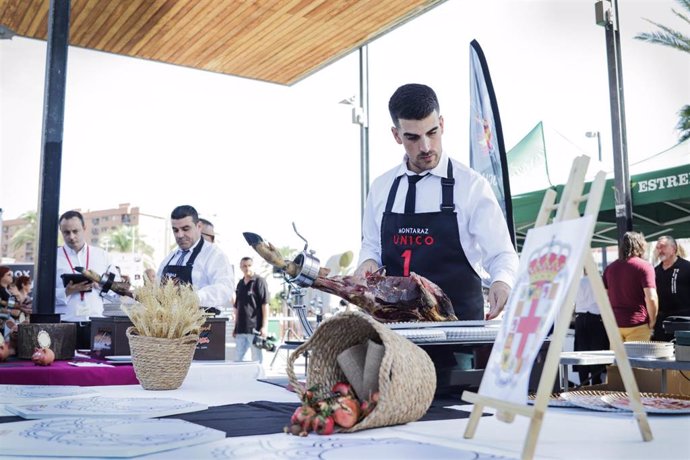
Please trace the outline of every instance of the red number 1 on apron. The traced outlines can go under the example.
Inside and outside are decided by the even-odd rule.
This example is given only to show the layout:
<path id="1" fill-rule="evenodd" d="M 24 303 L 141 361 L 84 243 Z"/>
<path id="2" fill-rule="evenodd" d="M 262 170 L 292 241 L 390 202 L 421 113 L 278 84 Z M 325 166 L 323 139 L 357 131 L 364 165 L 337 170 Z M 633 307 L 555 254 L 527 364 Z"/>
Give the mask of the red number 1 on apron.
<path id="1" fill-rule="evenodd" d="M 408 249 L 403 252 L 401 256 L 404 260 L 403 267 L 403 276 L 408 277 L 410 274 L 410 265 L 412 252 L 411 249 Z"/>

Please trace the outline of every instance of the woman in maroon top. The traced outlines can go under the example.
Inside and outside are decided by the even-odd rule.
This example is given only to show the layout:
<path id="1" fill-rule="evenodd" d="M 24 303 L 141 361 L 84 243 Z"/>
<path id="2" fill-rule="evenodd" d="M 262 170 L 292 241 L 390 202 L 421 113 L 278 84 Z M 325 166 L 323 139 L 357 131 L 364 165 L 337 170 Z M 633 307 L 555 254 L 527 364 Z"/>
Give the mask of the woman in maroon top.
<path id="1" fill-rule="evenodd" d="M 646 242 L 643 235 L 637 232 L 626 232 L 623 238 L 623 243 L 619 250 L 619 258 L 606 268 L 603 275 L 603 279 L 617 323 L 623 341 L 646 341 L 650 340 L 656 319 L 658 308 L 658 299 L 656 289 L 655 274 L 653 266 L 642 258 L 646 249 Z"/>

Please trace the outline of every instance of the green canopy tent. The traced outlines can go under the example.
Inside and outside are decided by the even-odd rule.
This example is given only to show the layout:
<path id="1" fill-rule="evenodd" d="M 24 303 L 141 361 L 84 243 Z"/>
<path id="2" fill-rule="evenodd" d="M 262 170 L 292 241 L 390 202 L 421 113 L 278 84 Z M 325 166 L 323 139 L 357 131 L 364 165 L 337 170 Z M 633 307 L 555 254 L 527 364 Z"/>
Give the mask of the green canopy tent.
<path id="1" fill-rule="evenodd" d="M 667 150 L 644 160 L 630 165 L 633 217 L 633 229 L 642 233 L 650 240 L 667 233 L 677 238 L 690 238 L 690 139 Z M 513 191 L 513 181 L 518 186 L 517 193 L 513 195 L 513 211 L 518 247 L 522 246 L 528 230 L 533 227 L 547 188 L 554 188 L 560 197 L 564 187 L 563 183 L 551 185 L 549 162 L 546 153 L 542 124 L 540 123 L 508 153 L 508 167 Z M 592 241 L 592 247 L 617 246 L 617 230 L 615 217 L 614 186 L 613 175 L 609 174 Z M 560 157 L 556 163 L 570 167 L 574 154 L 570 158 Z M 601 168 L 590 163 L 588 178 L 597 173 Z M 526 188 L 532 186 L 532 191 L 519 193 Z M 585 191 L 589 191 L 590 181 L 585 185 Z"/>

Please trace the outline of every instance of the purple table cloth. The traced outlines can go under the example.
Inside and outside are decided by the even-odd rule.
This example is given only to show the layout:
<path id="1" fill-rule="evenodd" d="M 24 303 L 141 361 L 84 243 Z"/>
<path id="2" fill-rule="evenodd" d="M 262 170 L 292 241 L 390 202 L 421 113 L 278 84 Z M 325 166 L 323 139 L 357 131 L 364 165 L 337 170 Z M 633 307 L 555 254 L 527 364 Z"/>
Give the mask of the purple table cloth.
<path id="1" fill-rule="evenodd" d="M 67 364 L 69 362 L 103 362 L 101 361 L 84 359 L 64 360 L 57 360 L 49 366 L 38 366 L 30 361 L 13 359 L 5 362 L 0 362 L 0 384 L 41 385 L 67 385 L 90 386 L 139 384 L 131 364 L 120 364 L 109 367 L 78 367 Z"/>

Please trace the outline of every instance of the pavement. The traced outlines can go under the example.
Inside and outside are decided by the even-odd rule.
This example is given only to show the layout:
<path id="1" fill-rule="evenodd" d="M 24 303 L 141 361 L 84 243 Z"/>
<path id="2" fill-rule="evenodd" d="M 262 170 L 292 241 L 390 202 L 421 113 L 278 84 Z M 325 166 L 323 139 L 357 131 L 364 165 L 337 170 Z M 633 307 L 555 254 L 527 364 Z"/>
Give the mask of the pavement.
<path id="1" fill-rule="evenodd" d="M 270 352 L 263 350 L 263 358 L 262 365 L 264 372 L 266 378 L 281 377 L 287 377 L 286 369 L 288 357 L 292 350 L 282 350 L 278 347 L 277 352 Z M 235 361 L 235 343 L 231 336 L 226 342 L 226 346 L 225 361 L 230 362 Z M 305 375 L 305 360 L 300 357 L 294 364 L 294 369 L 297 376 L 300 377 Z M 247 351 L 245 361 L 251 360 L 251 352 Z"/>

